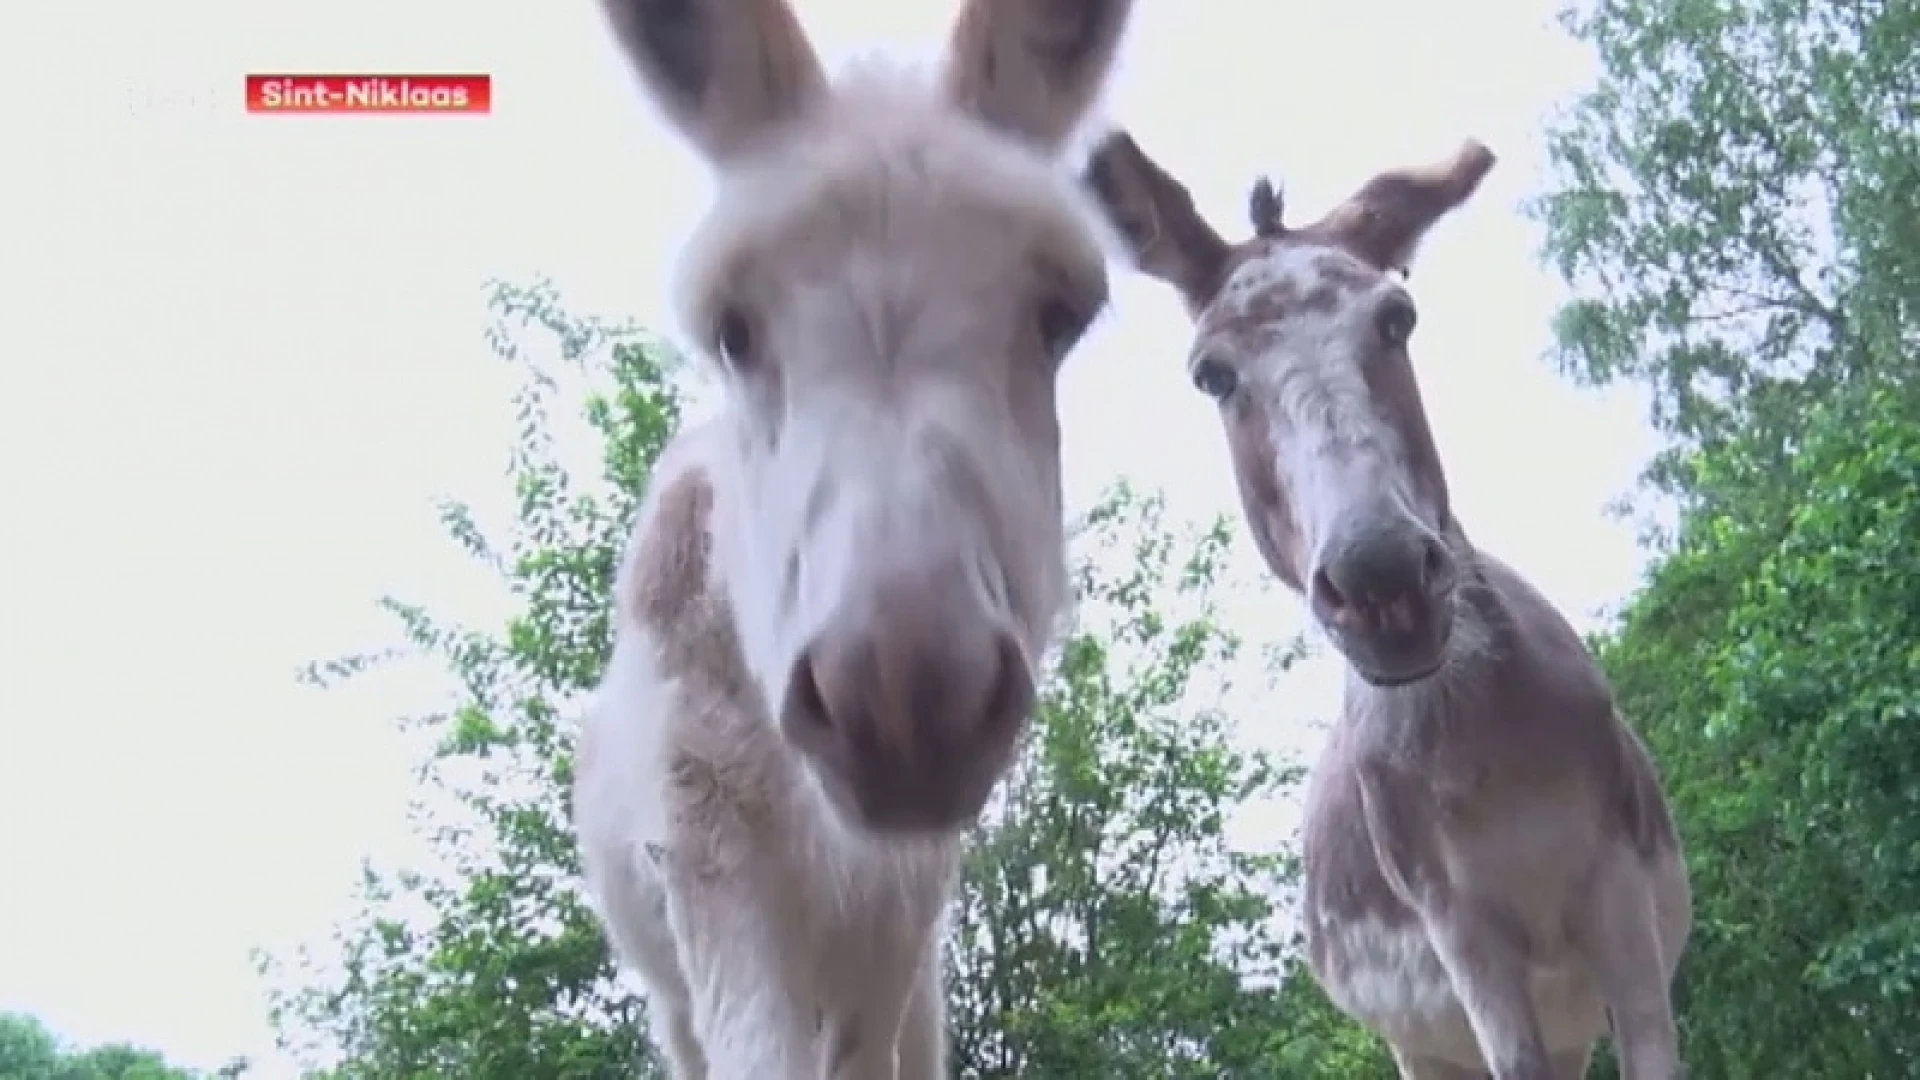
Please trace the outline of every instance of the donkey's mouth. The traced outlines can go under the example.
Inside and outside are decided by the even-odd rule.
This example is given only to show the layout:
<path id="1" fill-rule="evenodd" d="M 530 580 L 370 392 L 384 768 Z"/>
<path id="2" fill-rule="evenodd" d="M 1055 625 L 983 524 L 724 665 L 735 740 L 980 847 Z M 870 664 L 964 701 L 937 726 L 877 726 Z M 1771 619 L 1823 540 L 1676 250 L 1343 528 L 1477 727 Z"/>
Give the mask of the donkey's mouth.
<path id="1" fill-rule="evenodd" d="M 1443 649 L 1431 664 L 1421 669 L 1392 672 L 1382 672 L 1348 658 L 1350 665 L 1357 676 L 1368 685 L 1377 689 L 1396 689 L 1408 687 L 1423 682 L 1437 674 L 1445 664 L 1445 654 Z"/>
<path id="2" fill-rule="evenodd" d="M 1395 689 L 1413 686 L 1433 677 L 1445 667 L 1451 650 L 1453 625 L 1451 605 L 1444 599 L 1434 603 L 1424 618 L 1413 626 L 1398 630 L 1346 628 L 1323 624 L 1354 674 L 1371 688 Z"/>

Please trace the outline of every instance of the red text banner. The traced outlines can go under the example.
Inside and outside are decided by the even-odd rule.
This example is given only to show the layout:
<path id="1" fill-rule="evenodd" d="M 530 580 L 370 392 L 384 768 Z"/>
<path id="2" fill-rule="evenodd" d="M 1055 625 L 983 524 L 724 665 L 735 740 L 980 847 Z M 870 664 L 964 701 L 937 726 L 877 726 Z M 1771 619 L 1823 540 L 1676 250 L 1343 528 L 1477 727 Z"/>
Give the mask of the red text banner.
<path id="1" fill-rule="evenodd" d="M 245 81 L 246 105 L 249 113 L 328 114 L 483 114 L 491 111 L 491 76 L 467 74 L 286 74 L 248 74 Z"/>

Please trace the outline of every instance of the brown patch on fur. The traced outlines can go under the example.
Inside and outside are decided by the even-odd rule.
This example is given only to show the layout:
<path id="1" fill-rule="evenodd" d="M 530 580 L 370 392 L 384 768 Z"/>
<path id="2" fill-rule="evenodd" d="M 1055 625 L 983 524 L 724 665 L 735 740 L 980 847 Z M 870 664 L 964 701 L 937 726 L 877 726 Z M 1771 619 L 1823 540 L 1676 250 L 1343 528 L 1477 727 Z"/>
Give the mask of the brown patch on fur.
<path id="1" fill-rule="evenodd" d="M 1294 281 L 1275 282 L 1258 297 L 1247 302 L 1244 308 L 1246 312 L 1263 314 L 1270 322 L 1307 314 L 1330 314 L 1338 308 L 1346 292 L 1364 284 L 1353 276 L 1350 268 L 1342 267 L 1342 272 L 1321 275 L 1310 287 L 1303 289 Z M 1275 243 L 1292 242 L 1284 239 Z"/>
<path id="2" fill-rule="evenodd" d="M 1359 291 L 1371 288 L 1376 280 L 1362 268 L 1354 266 L 1349 260 L 1342 258 L 1331 252 L 1322 251 L 1314 261 L 1313 268 L 1316 279 L 1337 291 Z M 1303 242 L 1310 240 L 1325 243 L 1319 236 L 1303 233 Z"/>
<path id="3" fill-rule="evenodd" d="M 704 815 L 711 813 L 718 808 L 723 799 L 724 784 L 721 770 L 702 756 L 680 749 L 675 752 L 669 761 L 668 774 L 675 787 L 685 795 L 694 796 L 691 800 L 683 800 L 682 811 L 691 811 Z"/>
<path id="4" fill-rule="evenodd" d="M 1303 307 L 1308 294 L 1298 281 L 1288 278 L 1280 278 L 1267 283 L 1259 291 L 1234 297 L 1236 302 L 1226 309 L 1231 315 L 1209 324 L 1209 328 L 1217 332 L 1240 333 L 1255 332 L 1269 323 L 1279 321 L 1299 312 Z"/>
<path id="5" fill-rule="evenodd" d="M 673 476 L 659 496 L 650 525 L 637 547 L 629 585 L 632 616 L 649 629 L 658 648 L 662 667 L 678 676 L 689 699 L 705 698 L 744 703 L 756 700 L 724 598 L 711 572 L 712 544 L 709 522 L 713 501 L 712 483 L 702 470 L 690 469 Z M 685 744 L 674 748 L 666 768 L 675 793 L 675 815 L 707 820 L 731 814 L 758 830 L 771 821 L 773 810 L 756 794 L 765 788 L 756 776 L 741 776 Z M 686 868 L 705 875 L 725 871 L 706 855 L 694 855 Z"/>
<path id="6" fill-rule="evenodd" d="M 1330 283 L 1324 281 L 1315 285 L 1302 299 L 1298 311 L 1305 313 L 1313 313 L 1324 314 L 1331 313 L 1339 304 L 1342 294 L 1341 289 Z"/>
<path id="7" fill-rule="evenodd" d="M 1295 561 L 1300 544 L 1299 532 L 1286 496 L 1274 468 L 1274 453 L 1270 444 L 1264 419 L 1243 403 L 1231 406 L 1225 426 L 1231 454 L 1236 463 L 1235 477 L 1258 549 L 1278 577 L 1296 591 L 1302 588 L 1305 579 Z"/>
<path id="8" fill-rule="evenodd" d="M 1362 367 L 1362 375 L 1372 399 L 1400 440 L 1418 495 L 1436 509 L 1443 531 L 1452 523 L 1449 487 L 1425 411 L 1415 372 L 1406 347 L 1388 348 L 1383 343 Z"/>
<path id="9" fill-rule="evenodd" d="M 653 522 L 638 546 L 631 583 L 633 611 L 644 622 L 667 637 L 678 637 L 678 623 L 690 615 L 707 589 L 712 540 L 707 526 L 713 500 L 711 484 L 703 472 L 691 469 L 675 476 L 659 497 Z"/>

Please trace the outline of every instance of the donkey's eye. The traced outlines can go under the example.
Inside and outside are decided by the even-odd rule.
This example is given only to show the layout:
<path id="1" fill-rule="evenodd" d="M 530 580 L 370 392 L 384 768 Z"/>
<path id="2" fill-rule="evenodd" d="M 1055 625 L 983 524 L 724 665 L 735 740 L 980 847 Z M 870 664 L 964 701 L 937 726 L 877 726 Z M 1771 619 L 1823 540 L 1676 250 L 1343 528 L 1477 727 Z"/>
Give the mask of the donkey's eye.
<path id="1" fill-rule="evenodd" d="M 1406 344 L 1417 323 L 1417 315 L 1412 303 L 1402 296 L 1395 296 L 1384 303 L 1376 315 L 1376 329 L 1382 340 L 1390 347 L 1397 347 Z"/>
<path id="2" fill-rule="evenodd" d="M 751 325 L 746 315 L 739 308 L 729 307 L 721 311 L 715 325 L 714 334 L 715 345 L 722 361 L 731 369 L 744 370 L 751 367 L 754 361 L 753 347 L 754 343 Z"/>
<path id="3" fill-rule="evenodd" d="M 1078 341 L 1088 327 L 1089 319 L 1080 307 L 1056 297 L 1042 301 L 1036 312 L 1037 326 L 1044 348 L 1056 359 L 1062 358 Z"/>
<path id="4" fill-rule="evenodd" d="M 1209 354 L 1201 358 L 1193 367 L 1192 378 L 1195 387 L 1208 396 L 1218 401 L 1224 401 L 1239 387 L 1239 376 L 1234 368 L 1216 356 Z"/>

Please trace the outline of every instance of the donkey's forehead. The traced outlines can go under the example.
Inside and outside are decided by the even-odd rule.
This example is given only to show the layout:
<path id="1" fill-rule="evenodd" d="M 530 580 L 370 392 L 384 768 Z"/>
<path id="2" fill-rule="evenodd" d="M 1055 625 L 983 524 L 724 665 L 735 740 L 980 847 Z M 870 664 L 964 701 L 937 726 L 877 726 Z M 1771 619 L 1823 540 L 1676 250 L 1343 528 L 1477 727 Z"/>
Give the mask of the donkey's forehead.
<path id="1" fill-rule="evenodd" d="M 1304 317 L 1337 318 L 1342 309 L 1377 290 L 1384 276 L 1340 246 L 1304 239 L 1285 237 L 1255 240 L 1239 253 L 1233 269 L 1199 320 L 1200 336 L 1254 334 L 1286 320 Z"/>
<path id="2" fill-rule="evenodd" d="M 678 289 L 680 316 L 691 328 L 703 325 L 729 287 L 757 264 L 779 263 L 782 251 L 881 253 L 964 231 L 966 251 L 979 253 L 990 240 L 1003 245 L 1008 259 L 1031 258 L 1084 293 L 1104 291 L 1105 260 L 1094 216 L 1070 177 L 1037 152 L 999 136 L 945 103 L 932 89 L 879 75 L 843 85 L 825 105 L 782 139 L 718 178 L 715 202 L 688 245 Z M 970 268 L 952 265 L 949 272 L 964 276 Z"/>

